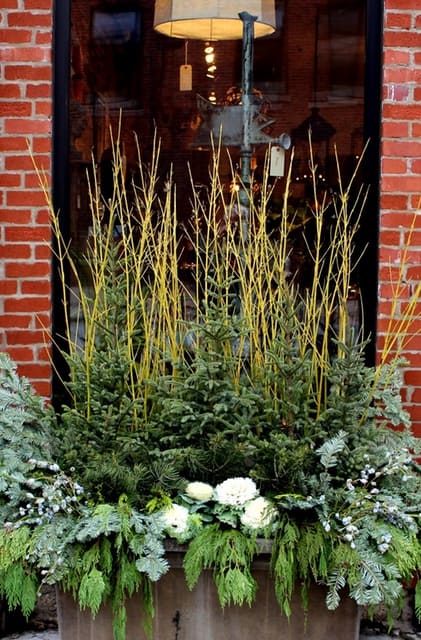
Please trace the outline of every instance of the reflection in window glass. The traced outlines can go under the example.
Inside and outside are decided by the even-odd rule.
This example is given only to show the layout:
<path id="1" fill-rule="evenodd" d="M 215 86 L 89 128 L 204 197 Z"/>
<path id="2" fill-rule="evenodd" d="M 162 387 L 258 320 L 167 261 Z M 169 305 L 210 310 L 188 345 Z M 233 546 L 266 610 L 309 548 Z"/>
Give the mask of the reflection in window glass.
<path id="1" fill-rule="evenodd" d="M 221 106 L 236 108 L 241 104 L 241 41 L 204 42 L 193 40 L 186 42 L 160 35 L 153 30 L 154 0 L 132 0 L 127 5 L 111 0 L 102 5 L 96 0 L 72 0 L 71 137 L 71 234 L 74 251 L 85 251 L 89 233 L 89 195 L 87 175 L 95 175 L 100 184 L 105 209 L 112 189 L 111 166 L 111 148 L 118 131 L 126 181 L 129 186 L 138 174 L 136 136 L 145 162 L 150 156 L 155 135 L 161 140 L 159 189 L 164 193 L 167 179 L 171 172 L 177 187 L 177 214 L 182 225 L 191 217 L 191 181 L 205 191 L 209 179 L 210 143 L 204 115 Z M 334 192 L 337 178 L 334 151 L 336 147 L 345 180 L 353 171 L 363 148 L 364 4 L 359 0 L 336 1 L 320 0 L 276 0 L 277 28 L 274 34 L 254 43 L 254 93 L 263 133 L 270 139 L 285 132 L 292 135 L 294 148 L 293 181 L 289 196 L 291 210 L 306 218 L 306 208 L 313 192 L 309 184 L 308 157 L 308 127 L 313 133 L 313 150 L 318 166 L 318 188 L 326 194 Z M 231 135 L 221 155 L 220 180 L 229 195 L 233 171 L 239 168 L 241 142 L 238 138 L 238 121 L 234 115 L 229 131 Z M 273 179 L 273 191 L 269 209 L 268 227 L 275 227 L 284 199 L 285 179 Z M 256 184 L 261 180 L 268 144 L 256 143 L 252 163 Z M 182 66 L 191 69 L 191 82 L 179 83 Z M 297 262 L 305 243 L 300 240 Z"/>

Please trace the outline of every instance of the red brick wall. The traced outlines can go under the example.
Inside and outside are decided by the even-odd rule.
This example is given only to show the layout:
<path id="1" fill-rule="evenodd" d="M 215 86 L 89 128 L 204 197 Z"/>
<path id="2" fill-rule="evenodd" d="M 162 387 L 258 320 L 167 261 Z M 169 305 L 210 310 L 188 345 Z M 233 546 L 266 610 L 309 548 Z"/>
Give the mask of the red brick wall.
<path id="1" fill-rule="evenodd" d="M 51 161 L 51 136 L 52 76 L 51 53 L 52 31 L 52 0 L 1 0 L 0 5 L 0 277 L 0 350 L 7 350 L 17 363 L 20 373 L 29 377 L 38 391 L 47 397 L 50 393 L 51 369 L 48 354 L 44 346 L 44 329 L 49 330 L 51 316 L 49 226 L 45 203 L 31 159 L 31 153 L 37 166 L 49 172 Z"/>
<path id="2" fill-rule="evenodd" d="M 384 22 L 384 58 L 382 128 L 380 243 L 379 250 L 380 266 L 378 338 L 380 348 L 384 341 L 384 333 L 390 314 L 391 279 L 401 287 L 400 310 L 408 303 L 408 297 L 421 280 L 421 76 L 421 17 L 419 0 L 386 0 Z M 417 310 L 419 318 L 412 323 L 413 338 L 404 349 L 404 354 L 410 363 L 406 372 L 404 397 L 413 418 L 414 430 L 421 437 L 421 303 Z M 416 220 L 406 257 L 406 264 L 403 270 L 399 269 L 405 252 L 403 246 L 408 242 L 409 230 L 416 214 Z"/>

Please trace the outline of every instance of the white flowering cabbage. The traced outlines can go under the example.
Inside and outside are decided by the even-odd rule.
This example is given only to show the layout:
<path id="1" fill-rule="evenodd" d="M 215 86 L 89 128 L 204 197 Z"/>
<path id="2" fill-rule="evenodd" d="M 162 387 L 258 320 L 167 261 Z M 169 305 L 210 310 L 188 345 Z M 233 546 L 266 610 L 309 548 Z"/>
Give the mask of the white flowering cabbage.
<path id="1" fill-rule="evenodd" d="M 217 485 L 214 492 L 214 497 L 216 501 L 223 505 L 236 506 L 241 506 L 258 496 L 258 490 L 253 480 L 249 478 L 239 477 L 230 478 Z"/>
<path id="2" fill-rule="evenodd" d="M 211 499 L 213 495 L 214 490 L 212 486 L 206 483 L 202 482 L 190 482 L 187 486 L 185 490 L 186 495 L 195 500 L 202 501 L 206 501 Z"/>
<path id="3" fill-rule="evenodd" d="M 260 496 L 245 504 L 244 513 L 242 514 L 240 519 L 242 524 L 247 527 L 253 529 L 259 529 L 267 527 L 275 519 L 275 510 L 271 504 L 266 498 Z"/>
<path id="4" fill-rule="evenodd" d="M 175 535 L 180 535 L 185 533 L 188 527 L 188 523 L 189 513 L 188 509 L 183 506 L 174 503 L 169 507 L 163 511 L 163 515 L 166 529 L 171 533 Z"/>

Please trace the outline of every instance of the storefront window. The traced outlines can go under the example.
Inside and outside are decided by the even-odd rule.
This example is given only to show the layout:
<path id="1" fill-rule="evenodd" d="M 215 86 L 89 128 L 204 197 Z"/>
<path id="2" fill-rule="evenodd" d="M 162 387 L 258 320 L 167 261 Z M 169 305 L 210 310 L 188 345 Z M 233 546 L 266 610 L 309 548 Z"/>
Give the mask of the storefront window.
<path id="1" fill-rule="evenodd" d="M 154 4 L 152 0 L 138 0 L 127 3 L 92 0 L 71 0 L 71 138 L 70 142 L 72 222 L 72 234 L 77 244 L 83 244 L 88 224 L 85 176 L 93 161 L 100 171 L 109 159 L 111 138 L 121 128 L 121 137 L 128 175 L 134 172 L 137 160 L 134 133 L 146 156 L 150 150 L 155 133 L 161 140 L 161 160 L 163 176 L 172 165 L 179 195 L 181 216 L 188 216 L 188 192 L 191 188 L 187 165 L 191 168 L 194 183 L 203 184 L 207 182 L 209 156 L 198 96 L 216 105 L 241 102 L 241 41 L 204 42 L 196 40 L 185 41 L 157 34 L 153 28 Z M 364 87 L 364 4 L 359 0 L 340 2 L 310 2 L 302 0 L 276 0 L 277 28 L 273 35 L 254 41 L 254 90 L 271 125 L 265 132 L 270 136 L 277 136 L 283 132 L 292 134 L 295 150 L 293 199 L 304 197 L 308 158 L 308 127 L 312 127 L 316 154 L 326 187 L 333 186 L 335 181 L 334 150 L 335 145 L 345 171 L 351 172 L 363 147 Z M 262 168 L 267 145 L 259 144 L 253 149 L 257 180 Z M 191 87 L 183 87 L 180 75 L 183 65 L 191 66 Z M 230 182 L 230 168 L 227 162 L 221 169 L 223 181 Z M 239 160 L 239 147 L 229 147 L 234 166 Z M 104 196 L 107 196 L 106 169 L 102 172 Z M 205 52 L 206 46 L 212 49 L 210 56 Z M 283 184 L 280 180 L 278 192 L 282 193 Z"/>

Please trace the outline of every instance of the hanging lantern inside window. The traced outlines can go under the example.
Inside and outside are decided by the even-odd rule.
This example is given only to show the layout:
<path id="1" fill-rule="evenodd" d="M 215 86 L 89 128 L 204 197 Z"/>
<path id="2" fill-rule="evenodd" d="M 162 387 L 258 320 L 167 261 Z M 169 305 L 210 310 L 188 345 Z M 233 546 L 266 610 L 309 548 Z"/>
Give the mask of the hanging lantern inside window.
<path id="1" fill-rule="evenodd" d="M 239 18 L 239 12 L 246 12 L 257 17 L 254 27 L 254 37 L 257 38 L 271 34 L 275 31 L 276 21 L 274 4 L 273 0 L 221 0 L 214 2 L 204 0 L 200 2 L 188 3 L 183 0 L 156 0 L 155 5 L 154 27 L 156 31 L 170 37 L 196 39 L 205 41 L 241 39 L 243 34 L 242 22 Z"/>

